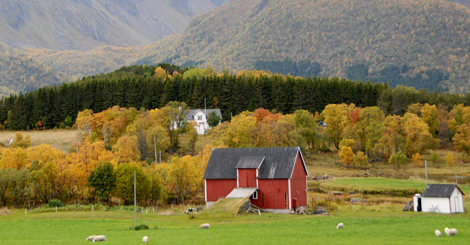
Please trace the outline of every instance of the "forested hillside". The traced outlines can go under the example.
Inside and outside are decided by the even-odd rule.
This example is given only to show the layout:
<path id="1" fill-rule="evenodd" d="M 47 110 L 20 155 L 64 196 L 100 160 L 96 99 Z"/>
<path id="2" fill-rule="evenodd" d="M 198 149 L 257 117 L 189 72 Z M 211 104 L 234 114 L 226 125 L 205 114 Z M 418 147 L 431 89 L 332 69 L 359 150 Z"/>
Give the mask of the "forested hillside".
<path id="1" fill-rule="evenodd" d="M 352 103 L 358 106 L 380 106 L 386 114 L 404 115 L 409 104 L 416 103 L 428 103 L 434 105 L 443 105 L 450 108 L 459 103 L 470 104 L 470 92 L 465 97 L 455 94 L 429 93 L 425 89 L 417 91 L 413 88 L 400 86 L 393 90 L 385 84 L 354 82 L 344 79 L 323 77 L 303 78 L 268 74 L 263 72 L 243 71 L 235 75 L 225 74 L 217 74 L 215 70 L 194 68 L 189 70 L 165 64 L 161 67 L 145 66 L 124 67 L 112 73 L 87 77 L 72 83 L 42 88 L 23 94 L 9 96 L 0 100 L 0 122 L 5 128 L 18 130 L 23 129 L 63 127 L 74 122 L 78 112 L 87 109 L 98 112 L 114 106 L 151 109 L 160 108 L 172 101 L 183 101 L 191 108 L 202 108 L 206 97 L 208 108 L 221 108 L 223 120 L 230 120 L 231 116 L 246 110 L 252 111 L 257 108 L 264 108 L 283 113 L 289 113 L 302 109 L 312 112 L 321 112 L 327 104 Z"/>
<path id="2" fill-rule="evenodd" d="M 185 65 L 189 64 L 234 70 L 251 69 L 260 61 L 273 64 L 287 60 L 299 62 L 308 61 L 313 65 L 320 64 L 322 76 L 333 76 L 353 78 L 354 69 L 358 65 L 364 64 L 367 68 L 365 72 L 361 70 L 364 79 L 380 81 L 394 80 L 393 85 L 402 78 L 413 80 L 406 85 L 433 90 L 440 90 L 454 92 L 465 92 L 470 90 L 470 60 L 468 56 L 470 44 L 470 11 L 462 5 L 441 0 L 376 0 L 315 1 L 261 0 L 256 1 L 234 0 L 220 7 L 193 19 L 188 27 L 182 34 L 169 37 L 158 43 L 149 45 L 143 53 L 143 57 L 137 64 L 155 64 L 162 61 Z M 428 79 L 434 73 L 440 73 L 439 77 Z M 390 74 L 386 69 L 399 71 Z"/>
<path id="3" fill-rule="evenodd" d="M 29 56 L 24 55 L 11 48 L 0 43 L 0 97 L 5 96 L 20 91 L 28 91 L 36 89 L 40 87 L 52 85 L 59 83 L 63 78 L 63 77 L 46 66 L 42 65 L 42 62 L 37 62 Z"/>
<path id="4" fill-rule="evenodd" d="M 17 0 L 13 1 L 0 1 L 0 42 L 16 47 L 45 48 L 59 50 L 86 50 L 106 45 L 143 45 L 158 41 L 166 36 L 179 33 L 185 29 L 192 18 L 219 5 L 228 0 L 33 0 Z"/>

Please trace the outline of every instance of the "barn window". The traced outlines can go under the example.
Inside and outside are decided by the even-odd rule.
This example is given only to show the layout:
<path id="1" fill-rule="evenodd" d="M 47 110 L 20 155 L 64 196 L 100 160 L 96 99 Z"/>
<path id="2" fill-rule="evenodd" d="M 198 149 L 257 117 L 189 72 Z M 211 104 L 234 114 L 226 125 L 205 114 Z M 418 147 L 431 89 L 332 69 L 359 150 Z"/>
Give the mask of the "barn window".
<path id="1" fill-rule="evenodd" d="M 202 115 L 198 115 L 197 118 L 198 121 L 202 121 Z"/>
<path id="2" fill-rule="evenodd" d="M 258 198 L 258 191 L 256 191 L 254 192 L 252 197 L 254 197 L 252 198 L 257 200 Z"/>

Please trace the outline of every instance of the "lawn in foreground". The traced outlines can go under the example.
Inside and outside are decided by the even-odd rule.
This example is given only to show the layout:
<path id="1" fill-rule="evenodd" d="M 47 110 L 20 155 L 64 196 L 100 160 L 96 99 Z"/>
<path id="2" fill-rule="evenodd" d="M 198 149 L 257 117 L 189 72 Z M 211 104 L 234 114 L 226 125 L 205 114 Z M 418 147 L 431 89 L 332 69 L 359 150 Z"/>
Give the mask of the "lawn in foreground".
<path id="1" fill-rule="evenodd" d="M 268 214 L 243 216 L 230 219 L 188 219 L 186 215 L 162 216 L 151 214 L 139 214 L 139 223 L 146 223 L 152 228 L 157 225 L 159 230 L 155 229 L 140 231 L 134 231 L 127 229 L 133 225 L 133 215 L 129 212 L 66 212 L 24 215 L 20 212 L 0 217 L 0 240 L 2 244 L 90 244 L 84 240 L 88 235 L 106 235 L 108 240 L 107 244 L 142 244 L 142 237 L 146 235 L 150 238 L 149 244 L 308 244 L 432 244 L 436 244 L 444 242 L 455 244 L 468 244 L 470 237 L 470 219 L 466 214 L 454 215 L 426 214 L 422 213 L 343 212 L 335 213 L 328 217 L 322 217 L 306 215 L 280 215 Z M 456 237 L 435 237 L 434 230 L 438 229 L 442 231 L 447 226 L 451 228 L 457 228 L 459 232 Z M 211 230 L 202 230 L 198 228 L 200 224 L 207 222 L 211 224 Z M 345 229 L 335 230 L 336 224 L 342 221 L 345 225 Z"/>

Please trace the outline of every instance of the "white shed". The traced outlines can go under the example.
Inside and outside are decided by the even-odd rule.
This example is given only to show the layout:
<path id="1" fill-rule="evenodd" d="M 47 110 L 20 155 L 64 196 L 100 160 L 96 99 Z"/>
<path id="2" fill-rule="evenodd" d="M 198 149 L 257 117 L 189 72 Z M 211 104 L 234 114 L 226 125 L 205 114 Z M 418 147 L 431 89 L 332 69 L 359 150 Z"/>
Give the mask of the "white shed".
<path id="1" fill-rule="evenodd" d="M 413 199 L 415 211 L 431 212 L 444 213 L 464 213 L 464 207 L 463 196 L 465 195 L 459 187 L 455 184 L 428 184 L 422 196 L 415 195 Z"/>

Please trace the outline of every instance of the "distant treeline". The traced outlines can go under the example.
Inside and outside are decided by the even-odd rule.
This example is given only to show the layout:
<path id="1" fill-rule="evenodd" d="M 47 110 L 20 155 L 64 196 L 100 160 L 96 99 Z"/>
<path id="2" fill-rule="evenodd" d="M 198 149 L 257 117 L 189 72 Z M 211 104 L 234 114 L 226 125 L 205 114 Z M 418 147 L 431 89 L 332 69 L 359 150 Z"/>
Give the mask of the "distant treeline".
<path id="1" fill-rule="evenodd" d="M 391 65 L 386 67 L 382 70 L 378 76 L 369 77 L 369 66 L 365 64 L 359 64 L 348 67 L 347 72 L 348 78 L 353 80 L 360 81 L 367 81 L 367 80 L 386 83 L 393 88 L 399 85 L 413 87 L 417 89 L 421 89 L 423 88 L 429 91 L 441 91 L 443 90 L 441 86 L 442 82 L 448 79 L 450 77 L 442 71 L 438 69 L 430 69 L 425 71 L 426 78 L 423 78 L 422 74 L 416 75 L 417 76 L 404 75 L 411 69 L 406 65 L 399 67 L 395 65 Z"/>
<path id="2" fill-rule="evenodd" d="M 300 109 L 321 112 L 327 104 L 353 103 L 357 106 L 363 107 L 380 105 L 386 113 L 403 114 L 410 103 L 418 103 L 443 104 L 451 108 L 455 104 L 462 103 L 470 105 L 470 93 L 465 96 L 435 92 L 431 94 L 424 90 L 417 91 L 413 89 L 400 86 L 394 91 L 385 84 L 355 82 L 343 79 L 322 77 L 303 78 L 275 75 L 246 75 L 251 73 L 237 75 L 225 74 L 197 77 L 183 76 L 185 69 L 170 65 L 162 66 L 173 76 L 154 76 L 156 66 L 140 66 L 124 67 L 114 72 L 101 75 L 85 77 L 76 82 L 43 88 L 23 94 L 0 98 L 0 122 L 5 129 L 19 130 L 39 128 L 49 128 L 70 126 L 74 122 L 78 112 L 87 109 L 99 112 L 114 106 L 151 109 L 164 107 L 169 101 L 182 101 L 192 108 L 204 108 L 205 99 L 207 99 L 207 108 L 221 108 L 223 120 L 230 120 L 231 116 L 246 110 L 252 111 L 258 108 L 262 108 L 288 114 Z"/>
<path id="3" fill-rule="evenodd" d="M 254 69 L 257 70 L 271 71 L 273 73 L 289 74 L 293 76 L 310 77 L 315 76 L 319 76 L 322 70 L 321 65 L 317 62 L 312 63 L 308 60 L 303 60 L 298 62 L 289 60 L 287 57 L 284 61 L 277 61 L 273 60 L 269 61 L 256 61 L 254 65 Z"/>

